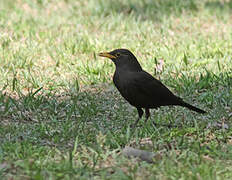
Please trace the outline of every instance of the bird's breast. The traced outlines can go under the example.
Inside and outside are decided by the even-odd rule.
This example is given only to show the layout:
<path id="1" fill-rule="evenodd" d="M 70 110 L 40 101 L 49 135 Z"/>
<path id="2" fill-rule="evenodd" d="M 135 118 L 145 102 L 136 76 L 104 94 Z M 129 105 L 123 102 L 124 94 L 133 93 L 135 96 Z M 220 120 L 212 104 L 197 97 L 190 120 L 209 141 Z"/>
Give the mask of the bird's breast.
<path id="1" fill-rule="evenodd" d="M 122 95 L 125 93 L 126 93 L 126 92 L 128 88 L 127 85 L 128 87 L 127 78 L 128 80 L 127 75 L 127 73 L 118 71 L 117 70 L 114 74 L 113 79 L 113 81 L 115 85 Z"/>
<path id="2" fill-rule="evenodd" d="M 134 105 L 133 101 L 135 96 L 133 92 L 134 92 L 134 90 L 132 86 L 131 87 L 130 78 L 128 78 L 132 75 L 131 74 L 124 72 L 115 72 L 114 76 L 113 77 L 113 81 L 116 87 L 120 93 L 130 104 Z"/>

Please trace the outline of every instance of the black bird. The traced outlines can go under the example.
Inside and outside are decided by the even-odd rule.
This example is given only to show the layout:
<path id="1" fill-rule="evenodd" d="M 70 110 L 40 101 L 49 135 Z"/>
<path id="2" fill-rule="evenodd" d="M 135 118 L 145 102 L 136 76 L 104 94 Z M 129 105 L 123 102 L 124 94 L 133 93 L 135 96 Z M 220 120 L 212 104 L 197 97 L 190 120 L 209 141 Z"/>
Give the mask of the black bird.
<path id="1" fill-rule="evenodd" d="M 185 102 L 180 98 L 176 96 L 165 86 L 161 82 L 145 71 L 144 71 L 134 55 L 130 51 L 126 49 L 117 49 L 110 52 L 99 53 L 99 56 L 110 58 L 114 63 L 116 67 L 116 70 L 113 77 L 113 81 L 116 87 L 124 98 L 133 106 L 137 108 L 139 119 L 135 122 L 134 126 L 136 126 L 143 114 L 143 108 L 145 109 L 146 117 L 145 123 L 150 116 L 149 109 L 156 108 L 161 106 L 176 105 L 186 107 L 191 110 L 195 111 L 199 113 L 206 113 L 206 112 Z"/>

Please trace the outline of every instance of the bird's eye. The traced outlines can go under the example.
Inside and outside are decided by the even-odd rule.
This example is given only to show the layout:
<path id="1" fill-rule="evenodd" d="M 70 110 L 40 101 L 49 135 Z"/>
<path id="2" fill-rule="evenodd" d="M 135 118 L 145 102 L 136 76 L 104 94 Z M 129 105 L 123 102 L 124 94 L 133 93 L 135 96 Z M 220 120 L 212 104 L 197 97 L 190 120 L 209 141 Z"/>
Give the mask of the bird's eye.
<path id="1" fill-rule="evenodd" d="M 121 55 L 118 53 L 116 53 L 115 56 L 118 57 Z"/>

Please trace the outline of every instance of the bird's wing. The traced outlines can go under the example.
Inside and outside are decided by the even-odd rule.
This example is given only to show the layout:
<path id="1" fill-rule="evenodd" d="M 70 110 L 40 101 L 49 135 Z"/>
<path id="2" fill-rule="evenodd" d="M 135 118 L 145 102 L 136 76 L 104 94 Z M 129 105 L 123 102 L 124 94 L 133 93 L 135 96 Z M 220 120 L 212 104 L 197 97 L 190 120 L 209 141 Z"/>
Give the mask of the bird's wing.
<path id="1" fill-rule="evenodd" d="M 140 71 L 140 72 L 133 73 L 133 75 L 129 76 L 131 78 L 127 81 L 130 83 L 131 91 L 133 91 L 137 94 L 143 96 L 144 101 L 145 101 L 149 104 L 156 104 L 156 103 L 160 105 L 168 105 L 175 104 L 175 102 L 179 101 L 179 98 L 176 96 L 165 86 L 158 80 L 156 79 L 148 73 L 144 71 Z"/>

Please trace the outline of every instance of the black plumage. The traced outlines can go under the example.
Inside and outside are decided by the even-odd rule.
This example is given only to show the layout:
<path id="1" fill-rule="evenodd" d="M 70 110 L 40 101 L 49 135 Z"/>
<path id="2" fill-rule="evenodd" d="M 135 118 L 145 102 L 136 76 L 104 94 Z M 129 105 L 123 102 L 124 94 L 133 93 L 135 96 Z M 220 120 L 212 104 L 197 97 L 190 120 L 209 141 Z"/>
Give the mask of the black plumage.
<path id="1" fill-rule="evenodd" d="M 175 95 L 165 86 L 161 82 L 145 71 L 142 68 L 136 58 L 129 50 L 125 49 L 117 49 L 110 52 L 99 53 L 99 56 L 110 58 L 114 63 L 116 67 L 116 70 L 113 77 L 113 81 L 120 93 L 131 105 L 136 107 L 138 112 L 139 117 L 135 124 L 136 125 L 143 114 L 143 109 L 145 109 L 146 121 L 150 116 L 149 109 L 157 108 L 161 106 L 176 105 L 186 107 L 191 110 L 195 111 L 199 113 L 206 113 L 206 112 L 185 102 L 180 98 Z"/>

